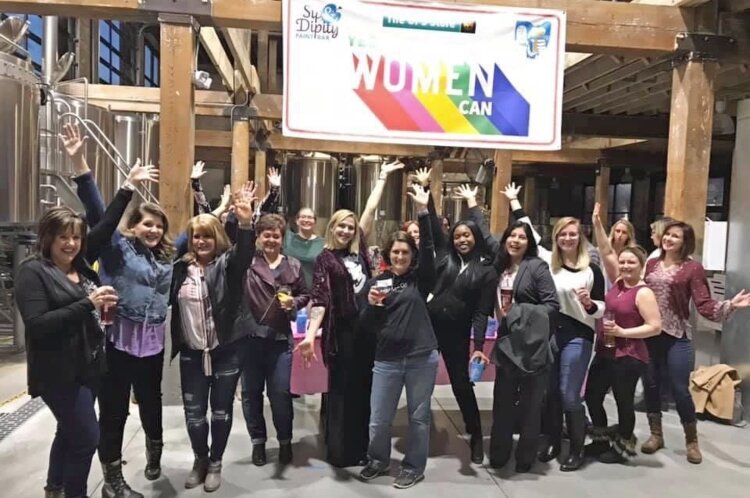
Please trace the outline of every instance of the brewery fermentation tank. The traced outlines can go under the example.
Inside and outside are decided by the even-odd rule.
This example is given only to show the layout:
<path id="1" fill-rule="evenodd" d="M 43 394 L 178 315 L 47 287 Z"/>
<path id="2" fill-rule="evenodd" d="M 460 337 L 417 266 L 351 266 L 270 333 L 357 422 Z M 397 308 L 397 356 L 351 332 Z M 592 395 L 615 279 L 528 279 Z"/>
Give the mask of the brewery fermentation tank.
<path id="1" fill-rule="evenodd" d="M 143 165 L 149 164 L 159 165 L 159 115 L 143 113 L 125 113 L 114 116 L 114 143 L 117 149 L 123 157 L 128 168 L 132 166 L 140 158 Z M 125 179 L 124 175 L 117 171 L 112 162 L 107 162 L 114 175 L 114 192 L 118 189 Z M 152 194 L 158 197 L 158 183 L 147 182 L 146 186 Z"/>
<path id="2" fill-rule="evenodd" d="M 398 230 L 401 224 L 403 195 L 402 190 L 403 175 L 402 171 L 395 171 L 389 175 L 386 186 L 375 214 L 375 220 L 367 240 L 368 246 L 377 245 L 382 247 L 393 232 Z M 378 180 L 380 169 L 383 159 L 379 156 L 360 156 L 354 160 L 356 184 L 356 211 L 359 216 L 364 209 L 370 194 L 373 190 Z"/>
<path id="3" fill-rule="evenodd" d="M 34 74 L 31 62 L 6 53 L 0 53 L 0 114 L 2 121 L 0 128 L 0 224 L 31 223 L 36 221 L 39 209 L 38 120 L 40 101 L 38 79 Z"/>
<path id="4" fill-rule="evenodd" d="M 304 207 L 310 208 L 314 211 L 317 218 L 316 227 L 316 233 L 323 237 L 326 226 L 331 216 L 336 209 L 339 189 L 338 180 L 338 160 L 326 154 L 316 153 L 306 155 L 288 155 L 283 173 L 282 204 L 286 208 L 288 219 L 293 220 L 300 209 Z"/>

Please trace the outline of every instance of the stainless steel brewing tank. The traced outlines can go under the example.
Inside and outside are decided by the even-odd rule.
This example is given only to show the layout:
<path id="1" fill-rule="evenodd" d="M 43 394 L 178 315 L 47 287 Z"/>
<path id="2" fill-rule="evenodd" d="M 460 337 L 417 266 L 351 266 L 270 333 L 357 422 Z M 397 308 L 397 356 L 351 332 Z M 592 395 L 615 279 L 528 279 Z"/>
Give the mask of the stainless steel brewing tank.
<path id="1" fill-rule="evenodd" d="M 40 100 L 38 82 L 30 62 L 4 53 L 0 53 L 0 224 L 36 222 L 39 211 L 39 167 L 38 144 L 38 120 Z"/>
<path id="2" fill-rule="evenodd" d="M 317 218 L 316 233 L 320 236 L 325 236 L 325 230 L 331 216 L 336 209 L 338 194 L 338 161 L 330 156 L 322 153 L 315 153 L 311 155 L 293 155 L 287 157 L 286 164 L 282 174 L 282 205 L 286 207 L 288 220 L 293 220 L 300 209 L 304 207 L 312 208 Z"/>
<path id="3" fill-rule="evenodd" d="M 125 160 L 127 170 L 140 158 L 144 165 L 152 164 L 160 167 L 159 162 L 159 115 L 142 113 L 122 113 L 114 116 L 114 137 L 110 137 Z M 114 177 L 114 190 L 116 191 L 126 178 L 115 170 Z M 148 182 L 147 187 L 158 198 L 158 184 Z"/>
<path id="4" fill-rule="evenodd" d="M 367 240 L 368 245 L 374 245 L 383 246 L 391 234 L 401 227 L 402 205 L 405 201 L 402 195 L 402 187 L 403 175 L 402 171 L 397 171 L 390 174 L 378 207 L 376 211 L 374 223 Z M 361 216 L 370 194 L 375 187 L 379 176 L 382 159 L 378 156 L 361 156 L 354 160 L 356 184 L 356 192 L 355 197 L 357 214 Z"/>

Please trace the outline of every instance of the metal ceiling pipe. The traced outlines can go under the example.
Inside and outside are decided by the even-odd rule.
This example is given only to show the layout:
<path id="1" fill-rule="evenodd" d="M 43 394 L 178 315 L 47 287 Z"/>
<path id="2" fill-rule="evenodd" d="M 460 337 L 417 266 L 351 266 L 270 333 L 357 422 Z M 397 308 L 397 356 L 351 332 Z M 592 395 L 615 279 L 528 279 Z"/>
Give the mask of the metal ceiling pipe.
<path id="1" fill-rule="evenodd" d="M 42 64 L 43 80 L 45 84 L 50 85 L 52 76 L 55 70 L 55 66 L 58 59 L 58 16 L 45 16 L 43 19 L 43 59 Z"/>

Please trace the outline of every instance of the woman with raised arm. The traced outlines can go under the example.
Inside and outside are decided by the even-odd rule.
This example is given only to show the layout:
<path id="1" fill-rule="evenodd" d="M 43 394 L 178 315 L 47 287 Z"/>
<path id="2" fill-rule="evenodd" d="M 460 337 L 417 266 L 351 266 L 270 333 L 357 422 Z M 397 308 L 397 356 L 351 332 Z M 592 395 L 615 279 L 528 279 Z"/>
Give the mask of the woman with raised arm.
<path id="1" fill-rule="evenodd" d="M 65 151 L 72 163 L 74 175 L 72 179 L 77 185 L 77 194 L 82 199 L 87 199 L 83 203 L 86 214 L 85 218 L 89 227 L 93 228 L 100 220 L 104 213 L 104 202 L 100 193 L 94 182 L 90 181 L 92 174 L 84 155 L 85 145 L 89 137 L 81 136 L 78 126 L 68 123 L 63 126 L 62 132 L 59 136 Z"/>
<path id="2" fill-rule="evenodd" d="M 633 433 L 635 422 L 634 398 L 637 382 L 648 366 L 649 357 L 645 339 L 660 334 L 661 320 L 658 305 L 653 291 L 647 287 L 641 277 L 646 261 L 646 252 L 639 247 L 626 246 L 618 254 L 618 276 L 606 296 L 606 314 L 602 330 L 596 342 L 596 355 L 589 369 L 586 391 L 586 403 L 593 423 L 592 436 L 593 442 L 585 448 L 587 456 L 592 456 L 604 463 L 625 463 L 636 454 L 636 439 Z M 617 405 L 618 425 L 608 430 L 607 416 L 604 406 L 604 398 L 611 388 Z"/>
<path id="3" fill-rule="evenodd" d="M 391 448 L 391 429 L 402 391 L 406 389 L 409 424 L 407 444 L 400 471 L 393 485 L 400 489 L 410 488 L 423 479 L 429 451 L 429 440 L 431 425 L 431 401 L 438 364 L 437 343 L 425 301 L 434 287 L 436 277 L 435 258 L 428 209 L 428 193 L 416 184 L 409 194 L 419 207 L 420 233 L 420 246 L 418 251 L 413 238 L 403 231 L 398 231 L 390 237 L 383 250 L 390 269 L 366 284 L 368 304 L 362 311 L 361 321 L 366 333 L 375 334 L 377 343 L 374 362 L 369 429 L 370 442 L 367 452 L 367 464 L 358 475 L 366 482 L 389 472 Z"/>
<path id="4" fill-rule="evenodd" d="M 427 305 L 432 323 L 450 380 L 452 389 L 460 408 L 467 432 L 470 436 L 471 458 L 474 463 L 481 464 L 484 458 L 482 428 L 479 410 L 473 387 L 468 374 L 470 361 L 480 361 L 486 365 L 490 362 L 483 350 L 488 318 L 493 312 L 497 274 L 493 265 L 494 256 L 489 253 L 480 228 L 473 221 L 463 221 L 456 224 L 448 235 L 449 244 L 444 255 L 439 257 L 437 264 L 437 282 Z M 440 230 L 439 219 L 431 212 L 428 218 L 432 229 Z M 474 329 L 474 350 L 470 350 L 471 334 Z M 467 189 L 468 195 L 473 192 Z"/>
<path id="5" fill-rule="evenodd" d="M 88 233 L 85 220 L 67 207 L 51 208 L 40 221 L 36 254 L 20 267 L 16 282 L 16 302 L 26 328 L 30 395 L 42 397 L 57 419 L 58 429 L 51 449 L 46 491 L 48 497 L 85 497 L 87 480 L 92 458 L 100 439 L 100 432 L 94 409 L 94 400 L 100 391 L 105 373 L 104 332 L 100 311 L 116 304 L 119 296 L 111 286 L 101 286 L 99 277 L 85 262 L 95 262 L 110 239 L 132 196 L 132 190 L 121 188 L 95 227 Z M 128 181 L 134 184 L 155 178 L 149 169 L 138 166 L 131 170 Z M 82 175 L 92 182 L 91 175 Z"/>
<path id="6" fill-rule="evenodd" d="M 619 220 L 613 224 L 609 236 L 607 236 L 606 231 L 601 220 L 600 213 L 601 207 L 599 203 L 595 203 L 592 215 L 592 222 L 596 241 L 601 260 L 603 270 L 608 282 L 612 283 L 617 280 L 619 272 L 619 262 L 618 258 L 619 254 L 624 248 L 635 246 L 634 230 L 633 226 L 628 220 L 624 219 Z"/>
<path id="7" fill-rule="evenodd" d="M 163 445 L 161 387 L 167 314 L 174 248 L 166 233 L 168 229 L 166 214 L 157 204 L 146 203 L 138 205 L 123 217 L 123 231 L 116 230 L 101 252 L 101 279 L 117 290 L 119 299 L 113 323 L 108 328 L 106 351 L 108 367 L 99 399 L 101 435 L 98 452 L 104 471 L 105 482 L 102 491 L 104 498 L 135 498 L 143 496 L 133 491 L 126 483 L 122 473 L 122 445 L 124 428 L 128 414 L 131 386 L 137 399 L 141 421 L 146 437 L 147 461 L 144 473 L 148 480 L 157 479 L 161 472 L 160 462 Z M 152 166 L 141 167 L 138 160 L 121 189 L 135 191 L 132 179 L 157 181 L 159 172 Z"/>
<path id="8" fill-rule="evenodd" d="M 338 468 L 366 464 L 367 455 L 372 369 L 375 350 L 373 335 L 359 333 L 358 314 L 368 301 L 363 290 L 372 273 L 366 241 L 389 174 L 404 167 L 403 163 L 395 162 L 382 165 L 376 186 L 368 200 L 360 222 L 355 214 L 348 210 L 338 210 L 332 216 L 327 226 L 324 249 L 316 260 L 314 273 L 310 317 L 305 339 L 298 344 L 295 350 L 299 350 L 306 365 L 315 359 L 314 344 L 317 331 L 322 327 L 323 335 L 321 341 L 323 360 L 328 370 L 328 390 L 326 396 L 323 425 L 327 461 Z"/>
<path id="9" fill-rule="evenodd" d="M 691 258 L 696 246 L 695 234 L 691 225 L 677 220 L 666 225 L 659 258 L 647 262 L 644 280 L 655 293 L 662 319 L 662 333 L 648 340 L 650 362 L 645 391 L 649 425 L 652 436 L 640 447 L 642 452 L 651 454 L 664 447 L 661 419 L 661 374 L 668 372 L 671 387 L 677 410 L 684 429 L 688 462 L 696 464 L 701 463 L 702 457 L 698 444 L 697 423 L 694 404 L 689 389 L 689 380 L 693 365 L 692 326 L 690 320 L 691 300 L 702 317 L 712 321 L 726 320 L 734 310 L 750 307 L 750 294 L 742 290 L 731 299 L 720 301 L 712 299 L 703 266 Z"/>
<path id="10" fill-rule="evenodd" d="M 244 337 L 234 326 L 242 292 L 243 276 L 249 266 L 255 244 L 255 234 L 252 224 L 252 193 L 246 197 L 240 192 L 235 195 L 234 212 L 239 222 L 238 240 L 232 247 L 218 217 L 208 214 L 199 214 L 188 222 L 188 249 L 186 254 L 175 263 L 170 292 L 171 316 L 172 359 L 179 353 L 180 377 L 186 424 L 191 445 L 195 457 L 193 466 L 184 486 L 189 489 L 203 484 L 205 491 L 212 492 L 220 487 L 222 461 L 232 424 L 234 394 L 241 371 L 243 349 L 238 341 Z M 210 426 L 206 416 L 210 399 L 212 413 Z"/>

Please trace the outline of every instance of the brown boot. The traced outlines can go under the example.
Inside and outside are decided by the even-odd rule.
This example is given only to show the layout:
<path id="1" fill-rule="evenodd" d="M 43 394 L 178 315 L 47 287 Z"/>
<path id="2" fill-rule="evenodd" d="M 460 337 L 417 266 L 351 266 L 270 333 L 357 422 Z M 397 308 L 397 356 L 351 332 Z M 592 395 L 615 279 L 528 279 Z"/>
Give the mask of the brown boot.
<path id="1" fill-rule="evenodd" d="M 662 416 L 660 412 L 658 413 L 649 413 L 647 416 L 651 434 L 647 441 L 644 442 L 641 447 L 641 451 L 645 454 L 652 454 L 660 449 L 664 448 L 664 443 L 662 425 Z"/>
<path id="2" fill-rule="evenodd" d="M 687 453 L 687 461 L 694 464 L 700 464 L 702 461 L 702 455 L 699 449 L 697 431 L 697 422 L 692 422 L 683 424 L 684 429 Z"/>

